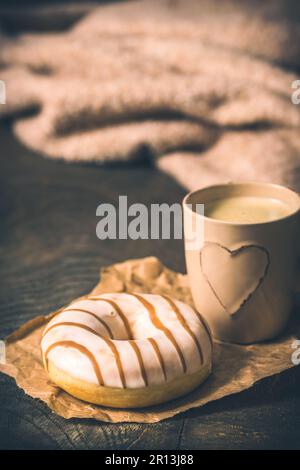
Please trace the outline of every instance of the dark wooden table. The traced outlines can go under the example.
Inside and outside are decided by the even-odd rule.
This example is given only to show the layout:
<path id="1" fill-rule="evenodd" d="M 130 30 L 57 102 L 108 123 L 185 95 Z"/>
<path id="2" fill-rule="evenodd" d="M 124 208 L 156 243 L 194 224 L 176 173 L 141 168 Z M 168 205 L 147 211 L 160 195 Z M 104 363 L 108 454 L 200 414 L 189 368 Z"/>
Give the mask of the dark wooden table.
<path id="1" fill-rule="evenodd" d="M 142 202 L 148 205 L 154 202 L 178 202 L 186 192 L 172 180 L 143 161 L 135 165 L 106 167 L 71 165 L 45 159 L 26 150 L 14 139 L 7 124 L 0 128 L 1 159 L 0 164 L 0 339 L 4 337 L 33 316 L 47 313 L 89 290 L 97 281 L 99 269 L 104 266 L 128 258 L 156 255 L 170 268 L 185 271 L 182 241 L 99 241 L 96 236 L 96 207 L 103 202 L 117 203 L 119 195 L 128 195 L 129 202 Z M 213 449 L 300 448 L 300 368 L 295 368 L 278 376 L 264 380 L 248 391 L 219 400 L 204 407 L 156 424 L 110 424 L 78 419 L 66 420 L 54 414 L 41 402 L 25 395 L 10 378 L 0 374 L 0 447 L 18 449 Z"/>

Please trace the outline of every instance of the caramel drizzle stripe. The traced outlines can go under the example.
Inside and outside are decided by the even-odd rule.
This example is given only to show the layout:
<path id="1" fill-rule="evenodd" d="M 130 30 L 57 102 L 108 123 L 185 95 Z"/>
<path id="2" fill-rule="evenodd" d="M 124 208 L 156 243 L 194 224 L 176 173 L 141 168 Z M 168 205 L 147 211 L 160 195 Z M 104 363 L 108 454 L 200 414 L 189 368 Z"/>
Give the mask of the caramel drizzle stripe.
<path id="1" fill-rule="evenodd" d="M 67 312 L 71 312 L 72 311 L 84 313 L 88 314 L 92 316 L 101 323 L 108 333 L 110 338 L 113 339 L 114 337 L 112 331 L 109 326 L 105 323 L 106 322 L 94 313 L 88 310 L 77 308 L 68 308 L 59 313 Z"/>
<path id="2" fill-rule="evenodd" d="M 145 385 L 146 386 L 148 386 L 148 380 L 146 370 L 141 352 L 137 344 L 132 340 L 128 340 L 129 343 L 135 352 L 138 360 L 141 372 Z"/>
<path id="3" fill-rule="evenodd" d="M 122 320 L 128 336 L 130 338 L 128 339 L 133 339 L 133 334 L 130 327 L 129 323 L 126 317 L 119 306 L 116 302 L 109 299 L 100 298 L 94 297 L 87 297 L 86 301 L 87 300 L 96 301 L 101 301 L 105 302 L 109 304 L 115 309 Z"/>
<path id="4" fill-rule="evenodd" d="M 88 326 L 84 324 L 75 322 L 71 322 L 68 321 L 64 322 L 59 322 L 50 326 L 43 334 L 42 337 L 44 337 L 48 332 L 57 327 L 62 326 L 72 326 L 79 327 L 88 331 L 92 333 L 96 334 L 101 337 L 97 332 Z"/>
<path id="5" fill-rule="evenodd" d="M 152 346 L 156 354 L 160 364 L 166 382 L 167 378 L 166 369 L 162 354 L 157 343 L 154 339 L 155 338 L 148 338 L 148 341 Z"/>
<path id="6" fill-rule="evenodd" d="M 132 293 L 128 295 L 131 295 L 138 299 L 142 305 L 147 309 L 149 313 L 150 319 L 155 327 L 163 331 L 168 339 L 171 341 L 175 348 L 177 352 L 180 359 L 182 366 L 184 374 L 185 373 L 187 369 L 186 363 L 182 352 L 175 338 L 172 333 L 161 321 L 158 317 L 155 309 L 153 305 L 141 296 L 137 294 Z"/>
<path id="7" fill-rule="evenodd" d="M 78 350 L 87 357 L 90 361 L 92 365 L 98 381 L 99 385 L 103 386 L 104 384 L 103 377 L 99 366 L 94 356 L 88 349 L 81 345 L 73 341 L 58 341 L 49 346 L 46 351 L 44 356 L 45 358 L 46 369 L 48 370 L 48 361 L 47 357 L 51 350 L 55 348 L 60 346 L 65 347 L 71 347 Z"/>
<path id="8" fill-rule="evenodd" d="M 73 326 L 84 329 L 92 333 L 100 338 L 108 345 L 112 352 L 115 358 L 118 370 L 122 384 L 123 388 L 126 388 L 126 383 L 125 376 L 120 356 L 119 352 L 116 347 L 114 343 L 108 339 L 104 337 L 91 328 L 86 325 L 78 323 L 72 322 L 61 322 L 50 326 L 49 329 L 44 333 L 46 334 L 47 333 L 52 329 L 56 327 L 63 326 Z M 95 358 L 94 359 L 98 366 L 98 364 Z"/>
<path id="9" fill-rule="evenodd" d="M 193 331 L 191 330 L 186 321 L 175 302 L 170 298 L 168 296 L 162 295 L 162 296 L 168 303 L 172 309 L 181 325 L 190 336 L 193 340 L 197 348 L 199 355 L 201 363 L 202 365 L 203 363 L 203 353 L 198 339 Z"/>
<path id="10" fill-rule="evenodd" d="M 208 336 L 211 347 L 212 348 L 213 348 L 213 344 L 212 337 L 211 333 L 206 323 L 206 322 L 202 316 L 198 311 L 194 310 L 195 313 L 197 317 L 203 326 Z"/>
<path id="11" fill-rule="evenodd" d="M 120 355 L 118 350 L 114 343 L 107 339 L 103 338 L 111 349 L 115 357 L 116 362 L 119 373 L 123 388 L 125 388 L 127 387 L 124 370 L 123 367 Z"/>

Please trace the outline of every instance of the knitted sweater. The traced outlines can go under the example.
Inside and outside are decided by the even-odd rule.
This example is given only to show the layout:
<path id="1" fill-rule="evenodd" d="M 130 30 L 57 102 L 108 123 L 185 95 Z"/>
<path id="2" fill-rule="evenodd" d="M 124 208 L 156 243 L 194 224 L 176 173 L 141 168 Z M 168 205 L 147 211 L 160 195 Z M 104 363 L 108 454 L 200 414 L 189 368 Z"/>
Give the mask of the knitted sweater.
<path id="1" fill-rule="evenodd" d="M 213 183 L 243 179 L 278 182 L 300 189 L 300 107 L 291 102 L 292 82 L 298 78 L 291 70 L 300 64 L 300 30 L 289 6 L 297 2 L 245 0 L 168 0 L 144 0 L 86 8 L 87 12 L 71 28 L 56 32 L 48 30 L 44 15 L 43 31 L 26 33 L 16 36 L 0 35 L 0 78 L 6 82 L 8 104 L 0 106 L 0 117 L 12 116 L 14 132 L 23 143 L 40 154 L 72 162 L 85 161 L 101 162 L 139 158 L 146 149 L 158 167 L 175 177 L 181 184 L 190 189 Z M 35 10 L 33 20 L 38 18 L 39 10 Z"/>

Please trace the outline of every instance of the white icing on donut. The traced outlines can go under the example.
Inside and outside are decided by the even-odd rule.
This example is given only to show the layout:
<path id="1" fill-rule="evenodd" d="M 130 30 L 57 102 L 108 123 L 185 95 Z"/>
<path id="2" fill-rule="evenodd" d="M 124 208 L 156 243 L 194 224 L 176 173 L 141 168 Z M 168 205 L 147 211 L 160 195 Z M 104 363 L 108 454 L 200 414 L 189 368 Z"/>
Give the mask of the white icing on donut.
<path id="1" fill-rule="evenodd" d="M 184 374 L 192 374 L 211 362 L 212 342 L 208 327 L 200 315 L 189 305 L 166 296 L 135 293 L 115 293 L 83 298 L 71 304 L 57 314 L 48 324 L 44 331 L 41 345 L 46 368 L 49 359 L 60 369 L 72 376 L 91 383 L 120 388 L 136 388 L 161 384 L 179 377 Z"/>

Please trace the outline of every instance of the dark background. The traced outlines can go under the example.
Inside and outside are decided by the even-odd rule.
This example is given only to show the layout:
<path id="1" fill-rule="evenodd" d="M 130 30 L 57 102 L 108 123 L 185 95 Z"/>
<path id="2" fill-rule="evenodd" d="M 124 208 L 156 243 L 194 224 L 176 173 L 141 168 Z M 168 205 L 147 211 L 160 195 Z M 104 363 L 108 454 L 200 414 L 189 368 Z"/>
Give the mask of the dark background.
<path id="1" fill-rule="evenodd" d="M 186 191 L 174 181 L 151 166 L 146 157 L 137 164 L 100 167 L 93 165 L 69 165 L 61 162 L 48 160 L 25 149 L 13 137 L 9 122 L 0 124 L 0 338 L 3 338 L 27 320 L 39 314 L 46 314 L 91 289 L 98 279 L 99 269 L 111 263 L 134 257 L 157 256 L 171 269 L 185 271 L 182 241 L 101 241 L 96 238 L 96 207 L 103 202 L 117 203 L 119 195 L 128 195 L 129 202 L 142 202 L 148 205 L 154 202 L 180 202 Z M 78 419 L 66 420 L 51 412 L 42 402 L 32 399 L 19 390 L 12 379 L 0 374 L 0 447 L 16 449 L 214 449 L 267 449 L 300 448 L 300 367 L 277 376 L 265 379 L 250 390 L 223 399 L 157 424 L 110 424 Z M 0 16 L 7 15 L 6 27 L 11 34 L 27 29 L 23 15 L 20 23 L 12 13 L 12 7 L 18 14 L 18 6 L 25 1 L 2 2 L 0 4 Z M 67 26 L 53 21 L 57 28 Z"/>

